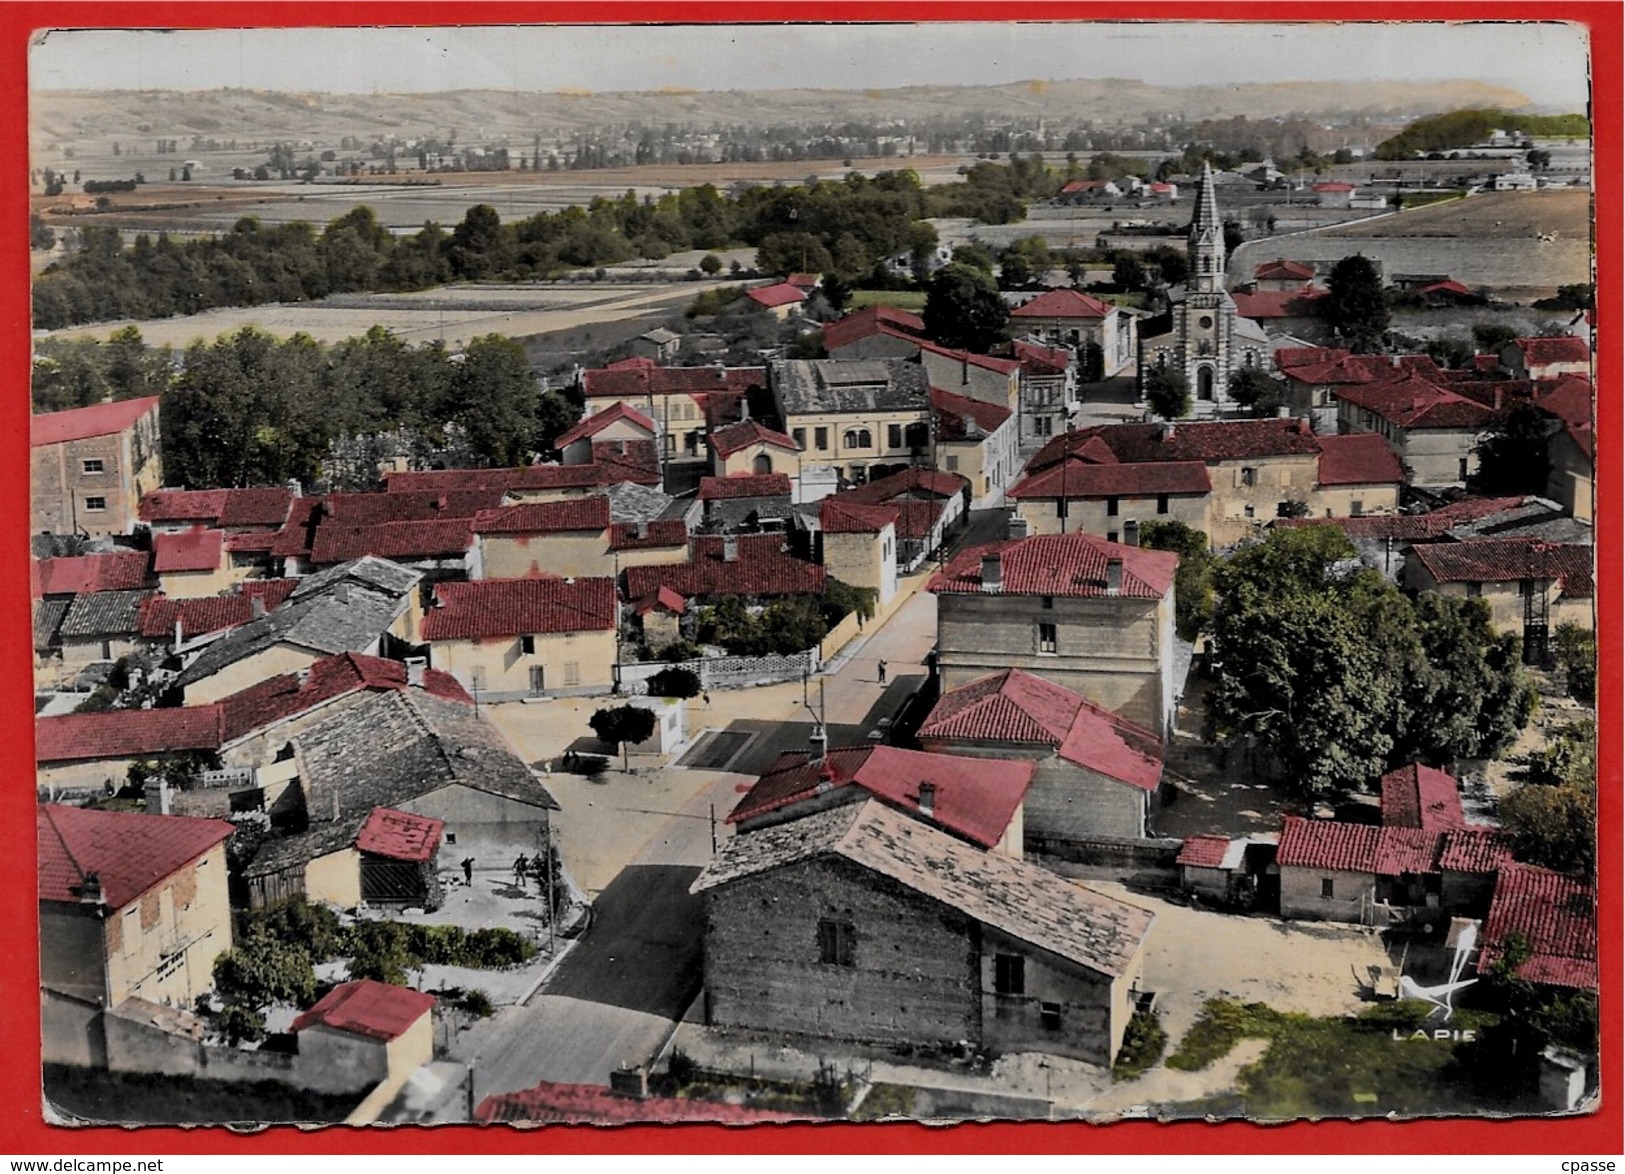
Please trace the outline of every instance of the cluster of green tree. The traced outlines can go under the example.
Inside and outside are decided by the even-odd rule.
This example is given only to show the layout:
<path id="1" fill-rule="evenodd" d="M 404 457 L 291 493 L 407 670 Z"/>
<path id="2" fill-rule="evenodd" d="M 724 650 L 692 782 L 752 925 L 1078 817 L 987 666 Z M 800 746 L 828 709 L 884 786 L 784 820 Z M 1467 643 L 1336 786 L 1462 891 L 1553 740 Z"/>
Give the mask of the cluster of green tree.
<path id="1" fill-rule="evenodd" d="M 775 600 L 759 611 L 750 611 L 742 597 L 726 596 L 699 612 L 698 635 L 703 643 L 721 646 L 731 655 L 748 656 L 791 655 L 816 646 L 836 621 L 827 618 L 823 600 L 810 596 L 790 596 Z"/>
<path id="2" fill-rule="evenodd" d="M 1528 1105 L 1538 1092 L 1540 1057 L 1552 1044 L 1574 1050 L 1583 1056 L 1596 1056 L 1601 1035 L 1597 993 L 1529 982 L 1516 973 L 1532 954 L 1526 937 L 1515 932 L 1503 939 L 1498 959 L 1481 974 L 1474 1002 L 1499 1016 L 1495 1022 L 1458 1047 L 1452 1061 L 1452 1075 L 1486 1095 L 1517 1105 Z"/>
<path id="3" fill-rule="evenodd" d="M 1372 570 L 1358 568 L 1351 542 L 1333 526 L 1278 530 L 1212 569 L 1216 601 L 1213 624 L 1214 686 L 1207 697 L 1207 733 L 1210 738 L 1250 744 L 1260 754 L 1260 767 L 1295 784 L 1309 795 L 1367 789 L 1387 770 L 1414 761 L 1443 766 L 1460 759 L 1493 757 L 1505 750 L 1528 720 L 1535 698 L 1520 666 L 1516 637 L 1494 633 L 1485 601 L 1426 593 L 1412 601 Z"/>
<path id="4" fill-rule="evenodd" d="M 1474 448 L 1479 463 L 1467 482 L 1471 492 L 1490 496 L 1545 495 L 1550 471 L 1549 440 L 1560 426 L 1554 418 L 1531 406 L 1524 405 L 1515 408 L 1483 435 Z"/>
<path id="5" fill-rule="evenodd" d="M 1563 726 L 1546 746 L 1529 756 L 1525 781 L 1498 803 L 1501 824 L 1512 840 L 1514 852 L 1520 860 L 1588 878 L 1594 875 L 1596 864 L 1596 726 L 1592 719 Z"/>
<path id="6" fill-rule="evenodd" d="M 129 325 L 114 332 L 104 344 L 96 339 L 43 338 L 35 342 L 31 381 L 32 405 L 35 412 L 48 412 L 88 406 L 111 399 L 118 400 L 160 394 L 167 386 L 173 371 L 170 348 L 147 347 L 138 328 Z"/>
<path id="7" fill-rule="evenodd" d="M 1182 419 L 1188 416 L 1193 406 L 1193 398 L 1188 376 L 1183 368 L 1170 364 L 1150 367 L 1142 376 L 1142 386 L 1147 404 L 1156 415 L 1166 420 Z"/>
<path id="8" fill-rule="evenodd" d="M 1313 120 L 1298 118 L 1276 118 L 1250 119 L 1242 114 L 1225 119 L 1210 119 L 1185 126 L 1175 126 L 1172 130 L 1184 140 L 1204 144 L 1232 159 L 1235 166 L 1244 167 L 1270 159 L 1284 172 L 1301 167 L 1312 171 L 1329 163 L 1341 164 L 1353 162 L 1352 152 L 1338 144 L 1345 138 L 1341 128 L 1329 128 Z"/>
<path id="9" fill-rule="evenodd" d="M 1193 642 L 1211 625 L 1214 611 L 1213 570 L 1220 560 L 1211 552 L 1208 534 L 1177 521 L 1160 522 L 1153 521 L 1142 524 L 1139 543 L 1146 548 L 1177 553 L 1180 559 L 1175 575 L 1175 628 L 1181 639 Z"/>
<path id="10" fill-rule="evenodd" d="M 1588 283 L 1561 285 L 1554 296 L 1537 300 L 1532 304 L 1535 309 L 1558 311 L 1578 311 L 1594 309 L 1594 287 Z"/>
<path id="11" fill-rule="evenodd" d="M 1282 381 L 1275 378 L 1262 368 L 1241 368 L 1230 376 L 1227 387 L 1228 394 L 1233 401 L 1248 409 L 1255 415 L 1270 416 L 1285 403 L 1285 387 Z"/>
<path id="12" fill-rule="evenodd" d="M 928 337 L 944 346 L 985 354 L 1005 338 L 1010 312 L 1000 295 L 997 283 L 986 268 L 956 260 L 931 274 L 926 284 L 926 301 L 921 315 Z"/>
<path id="13" fill-rule="evenodd" d="M 407 971 L 435 962 L 477 968 L 500 968 L 515 965 L 534 957 L 537 947 L 519 934 L 503 928 L 466 931 L 454 926 L 431 926 L 383 921 L 359 921 L 346 928 L 331 909 L 298 896 L 244 916 L 232 949 L 218 956 L 213 965 L 214 986 L 223 1008 L 213 1016 L 214 1027 L 233 1042 L 262 1040 L 266 1029 L 265 1010 L 275 1002 L 307 1007 L 317 998 L 316 964 L 349 957 L 349 977 L 404 984 Z"/>
<path id="14" fill-rule="evenodd" d="M 1344 345 L 1356 353 L 1377 353 L 1383 349 L 1390 321 L 1390 315 L 1380 276 L 1370 260 L 1357 253 L 1343 258 L 1335 264 L 1327 278 L 1327 295 L 1322 302 L 1321 316 L 1336 330 Z"/>
<path id="15" fill-rule="evenodd" d="M 1526 136 L 1583 138 L 1590 136 L 1590 123 L 1584 115 L 1524 115 L 1493 108 L 1469 108 L 1428 116 L 1414 121 L 1398 134 L 1378 144 L 1373 157 L 1379 160 L 1403 160 L 1422 154 L 1470 147 L 1485 141 L 1495 129 Z"/>
<path id="16" fill-rule="evenodd" d="M 1577 624 L 1567 623 L 1558 626 L 1555 632 L 1555 654 L 1557 665 L 1563 670 L 1569 695 L 1586 704 L 1594 704 L 1596 698 L 1597 648 L 1594 632 Z"/>
<path id="17" fill-rule="evenodd" d="M 138 179 L 133 178 L 121 180 L 91 180 L 83 182 L 83 191 L 88 194 L 98 194 L 131 192 L 137 189 Z"/>

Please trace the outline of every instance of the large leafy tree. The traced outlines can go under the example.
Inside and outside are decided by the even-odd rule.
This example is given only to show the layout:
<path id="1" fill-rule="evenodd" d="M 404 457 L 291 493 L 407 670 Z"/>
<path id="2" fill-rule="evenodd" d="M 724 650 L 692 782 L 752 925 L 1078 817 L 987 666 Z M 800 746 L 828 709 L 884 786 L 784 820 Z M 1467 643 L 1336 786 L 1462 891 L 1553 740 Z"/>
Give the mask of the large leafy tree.
<path id="1" fill-rule="evenodd" d="M 942 345 L 983 354 L 1004 339 L 1009 313 L 1000 296 L 994 280 L 988 273 L 969 265 L 952 263 L 939 270 L 930 279 L 922 315 L 928 336 Z"/>
<path id="2" fill-rule="evenodd" d="M 1145 398 L 1152 411 L 1165 420 L 1181 419 L 1189 415 L 1193 404 L 1189 380 L 1183 369 L 1169 365 L 1154 367 L 1147 371 L 1144 377 Z"/>
<path id="3" fill-rule="evenodd" d="M 1271 414 L 1284 403 L 1284 388 L 1283 384 L 1258 367 L 1244 367 L 1233 372 L 1228 382 L 1228 395 L 1235 402 L 1249 409 L 1256 414 Z"/>
<path id="4" fill-rule="evenodd" d="M 1337 261 L 1327 278 L 1328 293 L 1323 303 L 1323 315 L 1337 330 L 1350 349 L 1362 353 L 1373 353 L 1382 349 L 1389 324 L 1389 314 L 1380 277 L 1371 261 L 1359 253 Z"/>
<path id="5" fill-rule="evenodd" d="M 1176 629 L 1182 639 L 1193 642 L 1211 623 L 1214 607 L 1212 571 L 1218 560 L 1211 552 L 1208 534 L 1177 521 L 1143 523 L 1140 530 L 1140 544 L 1147 548 L 1177 553 L 1181 557 L 1174 578 Z"/>
<path id="6" fill-rule="evenodd" d="M 470 341 L 451 379 L 450 392 L 452 399 L 448 415 L 464 428 L 475 456 L 493 466 L 512 466 L 528 463 L 538 426 L 539 392 L 522 345 L 501 335 L 485 335 Z"/>
<path id="7" fill-rule="evenodd" d="M 1215 685 L 1207 697 L 1209 736 L 1250 740 L 1272 771 L 1312 794 L 1368 788 L 1386 770 L 1414 759 L 1444 766 L 1458 758 L 1494 755 L 1505 749 L 1529 715 L 1529 694 L 1511 642 L 1494 634 L 1480 602 L 1427 598 L 1415 605 L 1374 572 L 1359 568 L 1347 538 L 1333 526 L 1279 530 L 1213 570 L 1216 598 L 1214 623 Z"/>
<path id="8" fill-rule="evenodd" d="M 623 754 L 623 768 L 629 767 L 629 744 L 645 740 L 654 733 L 656 722 L 655 714 L 649 709 L 627 705 L 596 710 L 589 719 L 588 724 L 600 741 L 608 746 L 620 748 Z"/>
<path id="9" fill-rule="evenodd" d="M 1533 407 L 1521 406 L 1514 409 L 1474 447 L 1479 464 L 1468 485 L 1473 491 L 1489 495 L 1510 495 L 1545 494 L 1550 468 L 1548 442 L 1559 426 L 1553 418 Z"/>

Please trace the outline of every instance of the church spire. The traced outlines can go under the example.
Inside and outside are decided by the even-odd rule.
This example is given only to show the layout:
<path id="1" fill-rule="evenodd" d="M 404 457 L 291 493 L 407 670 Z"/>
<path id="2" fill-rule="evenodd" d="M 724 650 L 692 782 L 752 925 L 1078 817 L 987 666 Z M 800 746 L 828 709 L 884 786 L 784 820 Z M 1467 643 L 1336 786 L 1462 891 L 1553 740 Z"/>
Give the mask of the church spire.
<path id="1" fill-rule="evenodd" d="M 1188 249 L 1192 288 L 1202 292 L 1211 292 L 1224 289 L 1225 255 L 1223 228 L 1216 202 L 1214 177 L 1210 164 L 1204 162 L 1204 170 L 1198 189 L 1189 232 Z"/>

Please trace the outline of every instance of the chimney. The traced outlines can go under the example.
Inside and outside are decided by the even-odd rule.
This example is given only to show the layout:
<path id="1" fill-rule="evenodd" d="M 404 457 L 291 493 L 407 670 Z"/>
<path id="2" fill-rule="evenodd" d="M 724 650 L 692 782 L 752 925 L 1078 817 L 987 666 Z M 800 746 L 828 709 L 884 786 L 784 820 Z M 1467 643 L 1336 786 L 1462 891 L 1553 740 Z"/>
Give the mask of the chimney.
<path id="1" fill-rule="evenodd" d="M 350 600 L 350 587 L 348 582 L 342 582 L 337 585 L 335 594 L 339 602 L 347 604 Z"/>
<path id="2" fill-rule="evenodd" d="M 983 593 L 997 593 L 1002 592 L 1002 559 L 1000 553 L 995 552 L 983 555 L 981 566 L 981 585 Z"/>
<path id="3" fill-rule="evenodd" d="M 920 814 L 927 818 L 934 818 L 935 812 L 936 784 L 922 780 L 919 786 L 917 804 Z"/>
<path id="4" fill-rule="evenodd" d="M 423 688 L 427 663 L 426 657 L 408 657 L 405 662 L 408 686 Z"/>
<path id="5" fill-rule="evenodd" d="M 1161 435 L 1162 442 L 1167 443 L 1171 442 L 1174 438 L 1175 434 L 1175 425 L 1171 422 L 1162 424 Z"/>
<path id="6" fill-rule="evenodd" d="M 640 540 L 647 539 L 649 531 L 647 520 L 639 520 L 635 525 L 635 537 Z"/>
<path id="7" fill-rule="evenodd" d="M 722 560 L 726 563 L 736 563 L 739 557 L 738 537 L 732 534 L 723 536 L 722 545 Z"/>
<path id="8" fill-rule="evenodd" d="M 1131 519 L 1124 522 L 1122 534 L 1123 545 L 1134 547 L 1139 546 L 1139 525 L 1137 521 Z"/>
<path id="9" fill-rule="evenodd" d="M 833 780 L 833 769 L 825 765 L 828 738 L 827 731 L 821 726 L 817 726 L 809 737 L 809 765 L 826 767 L 820 773 L 820 777 L 816 789 L 821 793 L 828 790 Z"/>
<path id="10" fill-rule="evenodd" d="M 340 810 L 339 795 L 336 787 L 331 793 L 332 805 L 332 821 L 337 822 L 340 818 Z"/>
<path id="11" fill-rule="evenodd" d="M 739 401 L 742 422 L 747 422 L 751 419 L 748 395 L 740 397 Z"/>
<path id="12" fill-rule="evenodd" d="M 101 905 L 105 902 L 99 875 L 96 871 L 83 874 L 79 890 L 79 899 L 81 904 L 96 905 Z"/>
<path id="13" fill-rule="evenodd" d="M 625 1065 L 611 1072 L 610 1077 L 610 1090 L 617 1095 L 638 1099 L 646 1099 L 649 1095 L 648 1069 L 644 1066 Z"/>
<path id="14" fill-rule="evenodd" d="M 302 490 L 301 483 L 296 479 L 290 479 L 287 483 L 287 488 L 296 499 L 302 496 Z"/>
<path id="15" fill-rule="evenodd" d="M 1123 563 L 1121 558 L 1109 558 L 1106 567 L 1105 589 L 1108 595 L 1117 595 L 1121 591 Z"/>
<path id="16" fill-rule="evenodd" d="M 1504 391 L 1502 387 L 1496 386 L 1493 392 L 1493 407 L 1497 410 L 1501 410 L 1503 407 Z"/>
<path id="17" fill-rule="evenodd" d="M 263 618 L 266 614 L 266 607 L 264 597 L 260 595 L 257 594 L 250 596 L 251 618 L 256 619 Z"/>
<path id="18" fill-rule="evenodd" d="M 1281 405 L 1277 410 L 1277 418 L 1281 419 L 1285 419 L 1289 418 L 1291 411 L 1290 407 L 1286 405 Z"/>

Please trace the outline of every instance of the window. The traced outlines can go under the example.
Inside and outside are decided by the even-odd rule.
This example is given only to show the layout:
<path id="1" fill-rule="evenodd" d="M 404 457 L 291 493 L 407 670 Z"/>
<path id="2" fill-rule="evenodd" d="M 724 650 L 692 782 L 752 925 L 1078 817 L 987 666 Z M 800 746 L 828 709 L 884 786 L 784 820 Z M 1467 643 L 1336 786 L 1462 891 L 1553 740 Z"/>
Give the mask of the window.
<path id="1" fill-rule="evenodd" d="M 1056 504 L 1056 511 L 1058 520 L 1064 521 L 1068 516 L 1068 500 L 1065 498 L 1058 498 Z"/>
<path id="2" fill-rule="evenodd" d="M 1459 460 L 1459 468 L 1458 479 L 1464 481 L 1469 477 L 1469 459 L 1464 457 Z"/>
<path id="3" fill-rule="evenodd" d="M 580 682 L 580 667 L 579 662 L 572 662 L 566 661 L 563 667 L 564 682 L 565 686 L 578 686 Z"/>
<path id="4" fill-rule="evenodd" d="M 994 958 L 994 992 L 1001 995 L 1020 995 L 1025 994 L 1024 957 L 1018 955 L 996 954 Z"/>
<path id="5" fill-rule="evenodd" d="M 535 637 L 531 634 L 520 635 L 520 651 L 522 655 L 535 655 Z"/>
<path id="6" fill-rule="evenodd" d="M 863 428 L 856 428 L 845 431 L 843 438 L 843 447 L 849 450 L 856 449 L 868 449 L 872 447 L 872 435 L 869 429 Z"/>
<path id="7" fill-rule="evenodd" d="M 897 449 L 903 447 L 903 433 L 902 424 L 888 424 L 888 447 L 892 449 Z"/>
<path id="8" fill-rule="evenodd" d="M 1168 494 L 1161 494 L 1157 495 L 1156 511 L 1158 515 L 1166 515 L 1169 511 L 1169 503 L 1170 499 Z"/>
<path id="9" fill-rule="evenodd" d="M 959 459 L 957 455 L 948 455 L 946 458 L 946 471 L 951 472 L 958 472 Z"/>
<path id="10" fill-rule="evenodd" d="M 1034 424 L 1035 435 L 1046 437 L 1052 435 L 1053 429 L 1053 418 L 1049 416 L 1035 417 Z"/>
<path id="11" fill-rule="evenodd" d="M 88 512 L 100 512 L 106 510 L 106 497 L 97 495 L 99 496 L 86 496 L 84 508 Z"/>
<path id="12" fill-rule="evenodd" d="M 1466 594 L 1470 597 L 1481 597 L 1483 593 L 1483 584 L 1479 582 L 1468 582 L 1466 585 Z"/>
<path id="13" fill-rule="evenodd" d="M 1037 649 L 1039 653 L 1048 654 L 1055 654 L 1057 650 L 1057 628 L 1055 624 L 1050 622 L 1039 622 L 1037 626 Z"/>
<path id="14" fill-rule="evenodd" d="M 820 451 L 827 451 L 829 446 L 828 427 L 816 427 L 814 433 L 816 449 Z"/>
<path id="15" fill-rule="evenodd" d="M 135 907 L 126 911 L 122 920 L 121 929 L 121 942 L 122 952 L 125 957 L 133 957 L 139 952 L 141 933 L 139 918 L 139 912 Z"/>
<path id="16" fill-rule="evenodd" d="M 1359 499 L 1352 499 L 1350 508 L 1351 516 L 1362 516 L 1363 512 L 1363 500 Z"/>
<path id="17" fill-rule="evenodd" d="M 1328 900 L 1334 896 L 1334 882 L 1332 878 L 1323 878 L 1321 881 L 1321 897 Z"/>
<path id="18" fill-rule="evenodd" d="M 791 434 L 793 439 L 799 448 L 805 449 L 806 445 L 805 428 L 793 428 Z"/>
<path id="19" fill-rule="evenodd" d="M 855 965 L 855 927 L 851 922 L 820 918 L 818 925 L 818 939 L 819 961 L 824 964 L 851 967 Z"/>
<path id="20" fill-rule="evenodd" d="M 1054 597 L 1051 595 L 1045 595 L 1041 597 L 1041 607 L 1046 610 L 1052 610 L 1054 605 Z"/>
<path id="21" fill-rule="evenodd" d="M 1107 542 L 1116 543 L 1121 539 L 1118 531 L 1113 530 L 1107 532 L 1106 538 Z"/>
<path id="22" fill-rule="evenodd" d="M 535 665 L 530 668 L 529 673 L 531 694 L 539 696 L 545 692 L 545 666 Z"/>
<path id="23" fill-rule="evenodd" d="M 86 475 L 94 475 L 103 474 L 105 471 L 104 461 L 99 458 L 88 458 L 82 460 L 82 473 Z"/>
<path id="24" fill-rule="evenodd" d="M 1257 474 L 1257 470 L 1252 467 L 1244 467 L 1239 470 L 1240 480 L 1241 487 L 1251 487 L 1256 484 Z"/>
<path id="25" fill-rule="evenodd" d="M 1052 1002 L 1041 1002 L 1040 1007 L 1040 1026 L 1046 1031 L 1060 1031 L 1062 1026 L 1061 1004 Z"/>
<path id="26" fill-rule="evenodd" d="M 1123 526 L 1124 544 L 1136 547 L 1139 543 L 1139 528 L 1137 520 L 1131 519 L 1125 521 Z"/>
<path id="27" fill-rule="evenodd" d="M 1256 514 L 1255 506 L 1251 503 L 1247 503 L 1244 507 L 1243 513 L 1245 518 L 1254 518 Z"/>
<path id="28" fill-rule="evenodd" d="M 1214 320 L 1211 316 L 1204 315 L 1199 318 L 1199 325 L 1201 329 L 1208 330 L 1212 328 Z M 1204 260 L 1204 269 L 1207 268 L 1206 258 Z"/>
<path id="29" fill-rule="evenodd" d="M 1108 496 L 1106 503 L 1106 513 L 1108 517 L 1114 517 L 1119 515 L 1119 498 L 1115 496 Z"/>

